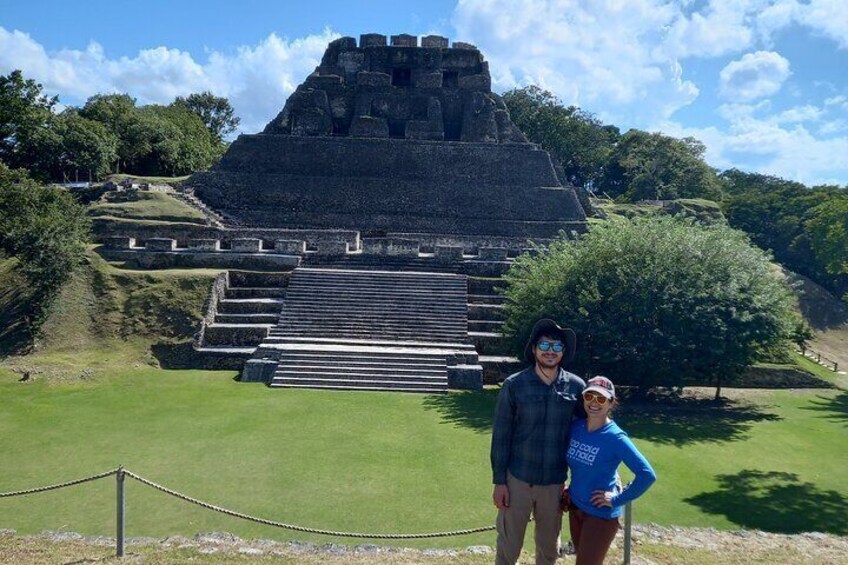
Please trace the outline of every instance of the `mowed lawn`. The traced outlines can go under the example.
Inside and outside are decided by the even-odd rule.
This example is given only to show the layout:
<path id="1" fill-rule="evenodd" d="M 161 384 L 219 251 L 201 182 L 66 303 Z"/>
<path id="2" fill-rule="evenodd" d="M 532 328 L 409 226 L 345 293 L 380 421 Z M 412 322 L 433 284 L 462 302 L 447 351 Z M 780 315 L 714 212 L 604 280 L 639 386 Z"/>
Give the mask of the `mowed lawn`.
<path id="1" fill-rule="evenodd" d="M 69 384 L 21 383 L 8 371 L 0 371 L 0 493 L 88 476 L 123 464 L 127 469 L 189 495 L 256 516 L 309 527 L 362 532 L 412 533 L 472 528 L 494 523 L 488 456 L 491 416 L 497 391 L 424 395 L 278 390 L 233 381 L 234 373 L 135 369 L 114 376 Z M 726 392 L 736 400 L 717 406 L 709 401 L 694 400 L 663 405 L 626 405 L 618 418 L 658 470 L 659 482 L 635 507 L 635 521 L 687 526 L 712 526 L 725 529 L 756 528 L 780 532 L 813 531 L 848 534 L 848 392 L 837 390 Z M 50 529 L 114 536 L 115 480 L 111 478 L 52 492 L 0 500 L 0 528 L 12 528 L 23 534 Z M 127 536 L 160 536 L 224 530 L 246 538 L 295 539 L 318 542 L 366 543 L 375 541 L 334 539 L 256 525 L 190 505 L 127 479 Z M 394 543 L 414 547 L 459 547 L 494 543 L 494 532 L 459 537 Z"/>

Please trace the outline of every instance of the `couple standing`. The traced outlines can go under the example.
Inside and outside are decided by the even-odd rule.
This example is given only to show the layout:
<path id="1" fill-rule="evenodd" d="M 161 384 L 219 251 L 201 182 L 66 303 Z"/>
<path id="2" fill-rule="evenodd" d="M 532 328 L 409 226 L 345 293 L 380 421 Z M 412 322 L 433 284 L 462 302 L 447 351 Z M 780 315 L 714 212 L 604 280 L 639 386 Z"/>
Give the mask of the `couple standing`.
<path id="1" fill-rule="evenodd" d="M 568 510 L 571 539 L 575 547 L 577 565 L 601 565 L 618 529 L 623 505 L 644 493 L 656 479 L 655 472 L 626 435 L 609 416 L 616 401 L 614 385 L 604 377 L 595 377 L 586 382 L 561 367 L 573 360 L 576 347 L 574 330 L 561 327 L 551 320 L 543 319 L 535 324 L 524 353 L 530 367 L 507 378 L 499 394 L 495 414 L 491 453 L 494 486 L 493 501 L 498 510 L 496 565 L 516 564 L 522 547 L 526 528 L 532 512 L 535 522 L 536 564 L 553 564 L 557 559 L 563 507 Z M 616 469 L 622 461 L 636 475 L 633 482 L 622 490 Z M 566 492 L 563 487 L 570 467 L 571 481 Z"/>

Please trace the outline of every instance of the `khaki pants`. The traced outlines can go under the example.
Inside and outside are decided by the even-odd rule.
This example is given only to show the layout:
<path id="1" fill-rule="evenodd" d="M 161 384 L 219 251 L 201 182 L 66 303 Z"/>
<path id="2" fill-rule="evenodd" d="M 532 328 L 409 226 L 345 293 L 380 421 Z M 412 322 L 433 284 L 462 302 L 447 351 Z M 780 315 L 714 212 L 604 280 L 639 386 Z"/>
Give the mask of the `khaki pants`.
<path id="1" fill-rule="evenodd" d="M 507 478 L 507 485 L 509 492 L 509 507 L 499 510 L 497 521 L 497 544 L 496 565 L 515 565 L 519 558 L 524 539 L 526 529 L 532 511 L 535 523 L 536 565 L 554 564 L 557 558 L 562 517 L 560 502 L 563 484 L 545 485 L 531 485 L 517 479 L 508 473 Z"/>

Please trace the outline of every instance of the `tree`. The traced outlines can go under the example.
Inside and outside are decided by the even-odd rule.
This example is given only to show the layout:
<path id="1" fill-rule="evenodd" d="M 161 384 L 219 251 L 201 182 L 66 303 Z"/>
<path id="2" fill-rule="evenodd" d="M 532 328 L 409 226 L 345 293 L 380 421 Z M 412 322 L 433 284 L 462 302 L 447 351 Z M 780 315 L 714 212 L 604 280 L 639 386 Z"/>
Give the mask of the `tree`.
<path id="1" fill-rule="evenodd" d="M 83 207 L 74 200 L 70 193 L 62 189 L 42 187 L 32 181 L 23 170 L 11 170 L 0 162 L 0 250 L 18 259 L 18 269 L 26 278 L 33 293 L 30 334 L 34 336 L 44 319 L 58 291 L 84 259 L 85 244 L 89 236 L 90 224 Z"/>
<path id="2" fill-rule="evenodd" d="M 111 166 L 117 159 L 118 139 L 103 123 L 81 117 L 75 109 L 67 109 L 53 119 L 53 127 L 61 141 L 61 153 L 57 156 L 63 177 L 70 171 L 75 179 L 81 170 L 91 180 L 95 177 L 100 177 L 110 172 Z"/>
<path id="3" fill-rule="evenodd" d="M 804 223 L 809 235 L 810 245 L 816 257 L 829 273 L 836 274 L 848 274 L 848 193 L 841 198 L 834 198 L 811 209 L 809 213 L 809 219 Z"/>
<path id="4" fill-rule="evenodd" d="M 149 140 L 136 104 L 136 100 L 127 94 L 98 94 L 89 98 L 86 103 L 78 112 L 81 117 L 101 123 L 118 139 L 117 152 L 117 158 L 112 168 L 114 172 L 132 171 L 139 160 L 149 153 L 151 149 Z"/>
<path id="5" fill-rule="evenodd" d="M 0 76 L 0 160 L 13 168 L 24 167 L 29 168 L 32 155 L 40 152 L 35 148 L 44 141 L 44 131 L 52 114 L 52 108 L 59 99 L 44 95 L 42 85 L 31 79 L 25 79 L 20 70 L 15 70 L 7 76 Z"/>
<path id="6" fill-rule="evenodd" d="M 199 117 L 181 105 L 173 104 L 168 106 L 150 105 L 140 108 L 139 113 L 141 130 L 150 149 L 136 164 L 137 174 L 174 176 L 187 174 L 210 167 L 221 154 L 219 148 Z"/>
<path id="7" fill-rule="evenodd" d="M 201 93 L 194 93 L 185 98 L 177 97 L 174 103 L 184 107 L 199 116 L 218 144 L 222 143 L 225 136 L 235 131 L 240 122 L 240 118 L 234 115 L 234 111 L 227 98 L 215 96 L 211 91 L 205 91 Z"/>
<path id="8" fill-rule="evenodd" d="M 574 241 L 557 240 L 537 255 L 522 255 L 506 275 L 506 330 L 519 350 L 535 320 L 547 316 L 574 328 L 579 338 L 577 368 L 592 374 L 605 374 L 617 381 L 638 386 L 642 394 L 654 386 L 679 386 L 693 380 L 715 379 L 718 397 L 722 383 L 740 374 L 754 360 L 758 352 L 789 338 L 793 327 L 792 294 L 774 272 L 766 254 L 750 245 L 745 235 L 724 225 L 703 226 L 666 216 L 630 220 L 611 221 L 595 225 L 588 234 Z"/>
<path id="9" fill-rule="evenodd" d="M 547 150 L 562 167 L 564 177 L 562 181 L 580 187 L 591 186 L 599 177 L 610 152 L 619 136 L 619 130 L 613 126 L 605 126 L 591 114 L 573 106 L 566 107 L 551 93 L 536 86 L 531 86 L 521 89 L 514 89 L 502 95 L 512 120 L 527 137 Z"/>
<path id="10" fill-rule="evenodd" d="M 599 180 L 599 188 L 623 202 L 636 202 L 642 200 L 670 200 L 682 198 L 700 198 L 719 201 L 722 194 L 722 185 L 715 171 L 706 164 L 703 159 L 705 148 L 701 142 L 693 138 L 676 139 L 659 133 L 650 133 L 638 130 L 630 130 L 621 137 L 609 155 L 603 174 Z"/>

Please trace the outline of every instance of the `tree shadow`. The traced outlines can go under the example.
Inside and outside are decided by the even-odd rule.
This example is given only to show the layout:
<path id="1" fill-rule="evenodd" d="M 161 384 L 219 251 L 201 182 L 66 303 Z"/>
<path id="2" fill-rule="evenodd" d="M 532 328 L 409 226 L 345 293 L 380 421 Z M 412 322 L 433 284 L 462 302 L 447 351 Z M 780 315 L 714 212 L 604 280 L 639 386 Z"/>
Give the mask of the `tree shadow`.
<path id="1" fill-rule="evenodd" d="M 7 307 L 0 309 L 0 358 L 12 355 L 25 354 L 29 352 L 33 343 L 32 330 L 29 319 L 33 315 L 34 307 L 31 296 L 24 286 L 19 287 L 11 286 L 0 290 L 0 303 Z"/>
<path id="2" fill-rule="evenodd" d="M 848 426 L 848 392 L 843 392 L 836 396 L 832 397 L 817 396 L 811 403 L 811 406 L 805 406 L 801 409 L 815 411 L 819 413 L 821 417 L 826 418 L 834 422 Z"/>
<path id="3" fill-rule="evenodd" d="M 619 409 L 615 415 L 616 420 L 633 438 L 649 440 L 656 443 L 680 446 L 693 443 L 738 441 L 744 438 L 752 425 L 758 422 L 781 420 L 779 416 L 766 410 L 767 407 L 738 401 L 725 400 L 718 402 L 710 399 L 698 398 L 666 398 L 654 402 L 640 401 L 628 402 Z"/>
<path id="4" fill-rule="evenodd" d="M 823 490 L 808 482 L 800 482 L 796 474 L 784 472 L 751 470 L 744 470 L 736 474 L 718 475 L 720 490 L 714 492 L 702 493 L 683 500 L 710 514 L 722 515 L 732 522 L 748 528 L 778 533 L 793 533 L 817 531 L 840 535 L 848 535 L 848 499 L 837 491 Z"/>
<path id="5" fill-rule="evenodd" d="M 501 389 L 485 389 L 481 391 L 454 391 L 447 394 L 430 395 L 425 398 L 423 405 L 425 409 L 438 411 L 444 421 L 479 432 L 490 432 L 492 427 L 497 396 Z"/>

